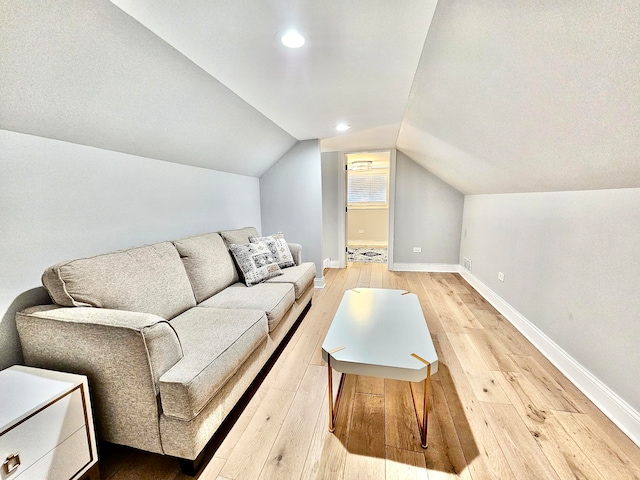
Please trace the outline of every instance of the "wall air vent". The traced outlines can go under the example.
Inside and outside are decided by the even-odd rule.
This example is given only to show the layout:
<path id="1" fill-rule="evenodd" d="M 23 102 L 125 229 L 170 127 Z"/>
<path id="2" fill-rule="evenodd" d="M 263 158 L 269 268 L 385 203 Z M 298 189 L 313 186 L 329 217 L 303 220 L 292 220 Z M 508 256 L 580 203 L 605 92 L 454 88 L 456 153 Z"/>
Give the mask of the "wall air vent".
<path id="1" fill-rule="evenodd" d="M 471 272 L 472 270 L 472 264 L 471 259 L 467 258 L 468 257 L 463 257 L 463 268 L 468 271 Z"/>

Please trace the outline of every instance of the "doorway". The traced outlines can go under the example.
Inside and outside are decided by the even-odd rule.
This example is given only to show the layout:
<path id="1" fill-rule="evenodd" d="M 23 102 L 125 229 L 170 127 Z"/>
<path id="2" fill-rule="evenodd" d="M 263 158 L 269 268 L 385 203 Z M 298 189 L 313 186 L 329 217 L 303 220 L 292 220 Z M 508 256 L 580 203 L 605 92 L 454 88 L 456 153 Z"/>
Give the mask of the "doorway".
<path id="1" fill-rule="evenodd" d="M 370 152 L 358 152 L 345 154 L 346 170 L 346 226 L 345 230 L 346 240 L 347 262 L 388 263 L 390 183 L 391 150 Z"/>

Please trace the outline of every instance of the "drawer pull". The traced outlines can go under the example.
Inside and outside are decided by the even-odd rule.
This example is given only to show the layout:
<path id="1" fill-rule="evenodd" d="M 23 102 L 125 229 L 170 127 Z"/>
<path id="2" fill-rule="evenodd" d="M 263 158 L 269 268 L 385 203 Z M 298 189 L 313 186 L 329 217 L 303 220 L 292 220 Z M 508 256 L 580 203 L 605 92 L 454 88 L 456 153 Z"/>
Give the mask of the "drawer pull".
<path id="1" fill-rule="evenodd" d="M 3 467 L 5 474 L 10 474 L 14 472 L 20 465 L 20 459 L 19 454 L 10 454 L 3 463 Z"/>

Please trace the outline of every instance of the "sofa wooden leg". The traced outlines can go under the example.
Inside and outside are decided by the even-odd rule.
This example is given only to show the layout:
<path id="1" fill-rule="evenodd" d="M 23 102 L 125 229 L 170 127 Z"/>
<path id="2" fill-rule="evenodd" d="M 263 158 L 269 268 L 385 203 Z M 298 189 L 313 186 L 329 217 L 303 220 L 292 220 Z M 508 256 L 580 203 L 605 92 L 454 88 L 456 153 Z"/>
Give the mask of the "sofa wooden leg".
<path id="1" fill-rule="evenodd" d="M 98 463 L 96 463 L 82 476 L 80 480 L 100 480 L 100 475 Z"/>
<path id="2" fill-rule="evenodd" d="M 182 474 L 194 477 L 196 476 L 203 464 L 206 449 L 202 449 L 204 450 L 193 460 L 179 458 L 179 463 Z"/>

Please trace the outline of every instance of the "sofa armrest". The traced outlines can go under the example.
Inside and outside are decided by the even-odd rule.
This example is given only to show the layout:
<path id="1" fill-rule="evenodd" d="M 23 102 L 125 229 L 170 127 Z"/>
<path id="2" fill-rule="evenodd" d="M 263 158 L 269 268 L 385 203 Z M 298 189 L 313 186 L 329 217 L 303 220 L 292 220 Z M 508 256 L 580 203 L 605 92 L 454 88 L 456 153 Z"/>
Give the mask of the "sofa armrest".
<path id="1" fill-rule="evenodd" d="M 302 247 L 300 244 L 294 243 L 287 243 L 296 265 L 300 265 L 302 262 Z"/>
<path id="2" fill-rule="evenodd" d="M 26 364 L 33 366 L 82 374 L 88 377 L 99 434 L 104 440 L 162 454 L 158 425 L 159 410 L 157 398 L 159 377 L 183 357 L 182 349 L 177 335 L 170 323 L 156 315 L 143 313 L 87 307 L 62 307 L 49 305 L 33 307 L 17 313 L 16 324 Z"/>

